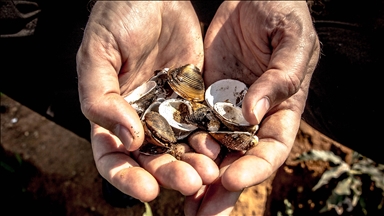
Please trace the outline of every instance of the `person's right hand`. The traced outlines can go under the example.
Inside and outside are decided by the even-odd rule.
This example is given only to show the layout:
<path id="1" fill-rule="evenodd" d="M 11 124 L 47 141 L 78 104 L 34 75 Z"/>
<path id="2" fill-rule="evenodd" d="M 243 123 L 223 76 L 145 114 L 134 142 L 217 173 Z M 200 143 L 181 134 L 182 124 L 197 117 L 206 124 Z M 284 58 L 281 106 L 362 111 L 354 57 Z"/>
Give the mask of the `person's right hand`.
<path id="1" fill-rule="evenodd" d="M 100 1 L 94 5 L 85 30 L 83 40 L 77 55 L 77 63 L 79 94 L 82 111 L 91 122 L 91 140 L 94 158 L 98 171 L 104 178 L 121 191 L 142 201 L 151 201 L 158 195 L 160 186 L 176 190 L 185 195 L 191 195 L 197 192 L 203 185 L 213 182 L 218 175 L 218 169 L 215 163 L 206 155 L 191 153 L 184 157 L 184 161 L 179 161 L 168 154 L 152 156 L 147 156 L 140 154 L 136 151 L 142 144 L 144 140 L 144 132 L 139 117 L 134 109 L 124 100 L 123 96 L 149 79 L 155 70 L 173 66 L 179 66 L 191 63 L 202 69 L 204 56 L 201 29 L 196 15 L 190 2 L 178 1 L 173 2 L 119 1 Z"/>
<path id="2" fill-rule="evenodd" d="M 306 101 L 311 78 L 319 58 L 320 44 L 307 6 L 305 1 L 226 1 L 221 4 L 208 28 L 204 43 L 205 48 L 204 79 L 206 86 L 223 79 L 234 79 L 242 81 L 247 84 L 249 88 L 242 103 L 242 112 L 246 120 L 251 124 L 261 126 L 256 134 L 259 139 L 258 145 L 244 152 L 230 152 L 223 157 L 220 164 L 220 177 L 213 183 L 209 185 L 194 196 L 186 197 L 185 215 L 228 215 L 235 205 L 243 189 L 261 183 L 271 176 L 285 161 L 288 157 L 295 140 Z M 217 142 L 206 134 L 200 133 L 189 137 L 190 143 L 193 147 L 201 145 L 213 145 Z"/>

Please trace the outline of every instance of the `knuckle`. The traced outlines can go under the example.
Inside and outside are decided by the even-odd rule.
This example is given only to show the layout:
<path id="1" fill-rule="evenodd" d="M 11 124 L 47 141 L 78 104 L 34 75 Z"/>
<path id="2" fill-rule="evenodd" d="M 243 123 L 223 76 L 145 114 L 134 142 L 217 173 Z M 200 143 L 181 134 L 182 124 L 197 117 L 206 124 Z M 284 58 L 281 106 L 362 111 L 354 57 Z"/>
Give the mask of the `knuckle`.
<path id="1" fill-rule="evenodd" d="M 87 98 L 85 98 L 80 101 L 81 109 L 82 112 L 85 117 L 89 119 L 93 119 L 92 118 L 97 112 L 96 106 L 97 107 L 94 102 L 93 102 Z"/>
<path id="2" fill-rule="evenodd" d="M 290 73 L 286 74 L 285 82 L 286 84 L 286 88 L 288 95 L 292 95 L 299 91 L 301 84 L 302 79 L 299 77 L 294 73 Z"/>

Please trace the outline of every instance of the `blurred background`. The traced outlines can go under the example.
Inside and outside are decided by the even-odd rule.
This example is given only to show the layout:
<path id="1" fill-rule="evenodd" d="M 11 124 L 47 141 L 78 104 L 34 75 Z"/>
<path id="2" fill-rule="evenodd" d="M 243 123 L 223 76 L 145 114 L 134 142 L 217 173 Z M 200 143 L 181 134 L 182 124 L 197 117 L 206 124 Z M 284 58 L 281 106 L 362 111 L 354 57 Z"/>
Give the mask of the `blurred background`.
<path id="1" fill-rule="evenodd" d="M 85 199 L 73 190 L 92 191 L 91 185 L 101 186 L 100 178 L 94 168 L 89 142 L 89 123 L 81 113 L 77 90 L 76 55 L 91 8 L 94 2 L 86 0 L 72 2 L 39 0 L 33 1 L 20 1 L 0 0 L 0 63 L 1 76 L 0 80 L 1 104 L 1 146 L 0 150 L 1 176 L 1 192 L 8 201 L 4 204 L 16 212 L 25 212 L 28 206 L 44 215 L 68 215 L 74 213 L 65 209 L 67 197 L 78 197 L 78 200 Z M 306 146 L 301 149 L 293 149 L 292 157 L 316 146 L 324 150 L 333 150 L 351 163 L 351 150 L 368 157 L 379 163 L 384 163 L 384 158 L 379 137 L 382 126 L 374 120 L 383 120 L 382 109 L 380 105 L 382 80 L 378 77 L 383 72 L 384 24 L 384 0 L 375 0 L 365 4 L 343 0 L 316 0 L 308 2 L 322 46 L 322 55 L 312 81 L 306 109 L 303 115 L 303 123 L 307 124 L 298 135 L 298 146 Z M 123 209 L 106 208 L 102 211 L 95 205 L 95 201 L 76 202 L 83 210 L 82 215 L 103 215 L 134 214 L 141 215 L 145 210 L 142 205 L 129 210 Z M 206 29 L 221 1 L 193 1 L 200 19 Z M 273 177 L 263 188 L 259 187 L 254 192 L 265 191 L 265 196 L 272 196 Z M 314 175 L 311 184 L 318 180 L 325 169 L 316 171 L 316 175 L 309 169 L 310 165 L 306 164 L 306 173 Z M 288 160 L 287 168 L 283 168 L 278 173 L 292 169 L 294 174 L 300 176 L 294 167 L 298 164 Z M 100 206 L 108 206 L 103 200 L 101 193 L 97 188 L 94 193 Z M 151 204 L 153 208 L 165 210 L 162 198 Z M 182 198 L 176 193 L 168 191 L 162 197 L 170 196 Z M 265 201 L 262 208 L 265 216 L 264 208 L 273 206 L 272 201 Z M 49 191 L 56 183 L 61 186 L 59 192 Z M 63 151 L 79 153 L 77 158 L 63 153 Z M 312 168 L 325 166 L 329 168 L 330 164 L 314 164 Z M 64 156 L 71 159 L 72 163 L 65 160 Z M 281 204 L 281 208 L 286 209 L 288 205 Z M 37 179 L 34 185 L 30 186 L 33 179 Z M 309 212 L 311 205 L 307 203 Z"/>

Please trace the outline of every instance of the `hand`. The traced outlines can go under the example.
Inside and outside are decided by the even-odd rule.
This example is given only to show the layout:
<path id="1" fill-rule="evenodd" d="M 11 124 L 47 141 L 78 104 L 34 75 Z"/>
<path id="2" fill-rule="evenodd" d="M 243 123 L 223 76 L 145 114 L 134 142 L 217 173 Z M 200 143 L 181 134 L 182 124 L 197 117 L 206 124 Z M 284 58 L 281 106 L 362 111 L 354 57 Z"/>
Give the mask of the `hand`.
<path id="1" fill-rule="evenodd" d="M 91 122 L 91 140 L 94 158 L 98 171 L 104 178 L 121 191 L 133 197 L 143 201 L 151 201 L 158 195 L 160 186 L 177 190 L 186 195 L 191 195 L 195 193 L 205 184 L 211 183 L 218 175 L 218 169 L 215 163 L 205 155 L 190 153 L 183 156 L 184 161 L 179 161 L 167 154 L 152 156 L 144 156 L 136 151 L 144 141 L 144 134 L 141 122 L 136 112 L 122 97 L 130 91 L 149 79 L 157 69 L 191 63 L 201 68 L 203 64 L 203 44 L 200 26 L 196 15 L 190 2 L 178 1 L 174 2 L 116 1 L 100 1 L 94 5 L 85 30 L 83 40 L 77 55 L 77 66 L 81 107 L 84 114 Z"/>
<path id="2" fill-rule="evenodd" d="M 242 109 L 245 117 L 251 124 L 260 124 L 260 128 L 257 134 L 259 141 L 258 145 L 244 153 L 239 152 L 228 154 L 222 161 L 220 165 L 220 178 L 212 184 L 202 189 L 196 194 L 187 198 L 185 208 L 186 215 L 206 215 L 229 214 L 244 188 L 255 185 L 264 181 L 283 164 L 289 154 L 299 127 L 301 116 L 304 109 L 311 77 L 319 57 L 320 46 L 306 3 L 298 1 L 290 2 L 240 1 L 239 2 L 229 1 L 223 3 L 218 10 L 207 31 L 204 43 L 205 50 L 204 77 L 207 86 L 220 79 L 231 78 L 240 80 L 251 86 L 244 100 Z M 190 138 L 190 144 L 196 148 L 201 145 L 213 145 L 214 141 L 200 133 Z"/>

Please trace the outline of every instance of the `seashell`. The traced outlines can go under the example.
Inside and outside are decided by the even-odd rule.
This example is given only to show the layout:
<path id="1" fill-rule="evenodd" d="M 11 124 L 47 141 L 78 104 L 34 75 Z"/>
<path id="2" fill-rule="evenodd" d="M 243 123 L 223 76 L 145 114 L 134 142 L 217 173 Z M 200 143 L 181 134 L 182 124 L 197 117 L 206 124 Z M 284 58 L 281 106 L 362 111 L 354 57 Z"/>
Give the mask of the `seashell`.
<path id="1" fill-rule="evenodd" d="M 176 158 L 177 160 L 181 160 L 182 156 L 186 153 L 193 152 L 193 150 L 188 144 L 184 143 L 180 143 L 174 144 L 169 147 L 164 147 L 156 145 L 154 145 L 150 143 L 145 143 L 140 147 L 139 152 L 145 155 L 152 155 L 168 153 L 169 154 Z"/>
<path id="2" fill-rule="evenodd" d="M 160 104 L 166 99 L 160 98 L 158 99 L 148 106 L 148 108 L 146 109 L 141 117 L 141 120 L 144 121 L 145 117 L 145 115 L 149 112 L 154 111 L 152 112 L 157 112 L 158 114 L 159 110 L 159 108 Z"/>
<path id="3" fill-rule="evenodd" d="M 165 68 L 161 70 L 155 71 L 155 75 L 147 82 L 143 84 L 131 92 L 125 99 L 133 107 L 140 116 L 144 129 L 146 137 L 145 143 L 140 147 L 139 151 L 144 154 L 148 155 L 168 153 L 179 159 L 186 152 L 185 148 L 189 145 L 185 143 L 181 144 L 188 135 L 199 128 L 210 133 L 212 137 L 224 146 L 231 150 L 242 151 L 247 150 L 258 144 L 258 138 L 255 134 L 259 125 L 251 125 L 247 122 L 242 114 L 241 105 L 248 88 L 243 82 L 237 80 L 229 79 L 220 80 L 214 83 L 205 90 L 203 78 L 199 68 L 191 64 L 188 64 L 180 67 L 171 69 Z"/>
<path id="4" fill-rule="evenodd" d="M 145 155 L 149 155 L 162 154 L 166 153 L 171 150 L 167 147 L 156 145 L 146 142 L 148 143 L 144 143 L 139 149 L 139 152 Z"/>
<path id="5" fill-rule="evenodd" d="M 132 91 L 124 98 L 136 111 L 139 116 L 143 115 L 142 114 L 154 100 L 156 97 L 157 84 L 153 81 L 149 81 L 144 83 Z"/>
<path id="6" fill-rule="evenodd" d="M 208 106 L 213 109 L 214 104 L 218 102 L 228 102 L 233 104 L 237 106 L 241 106 L 241 104 L 246 93 L 248 89 L 246 85 L 242 82 L 237 80 L 231 79 L 225 79 L 217 81 L 208 87 L 205 93 L 205 100 Z"/>
<path id="7" fill-rule="evenodd" d="M 148 111 L 145 115 L 143 120 L 142 121 L 147 141 L 155 145 L 168 147 L 172 144 L 177 142 L 177 140 L 173 131 L 173 130 L 164 117 L 158 113 L 153 111 Z"/>
<path id="8" fill-rule="evenodd" d="M 148 80 L 149 81 L 154 81 L 156 82 L 158 86 L 163 86 L 167 83 L 167 79 L 169 68 L 163 68 L 165 69 L 155 71 L 155 75 Z"/>
<path id="9" fill-rule="evenodd" d="M 219 142 L 223 145 L 232 150 L 240 151 L 244 150 L 248 150 L 258 144 L 258 138 L 257 136 L 252 134 L 253 133 L 238 131 L 218 131 L 216 132 L 209 132 L 210 135 Z"/>
<path id="10" fill-rule="evenodd" d="M 249 132 L 253 134 L 258 130 L 258 125 L 251 125 L 243 116 L 241 107 L 236 106 L 231 103 L 225 102 L 217 102 L 216 104 L 215 102 L 213 109 L 216 115 L 227 128 L 233 131 L 245 131 Z"/>
<path id="11" fill-rule="evenodd" d="M 188 64 L 177 68 L 171 69 L 168 72 L 168 84 L 178 95 L 184 99 L 191 101 L 197 102 L 204 101 L 204 93 L 205 89 L 204 82 L 200 69 L 192 64 Z"/>
<path id="12" fill-rule="evenodd" d="M 157 74 L 148 80 L 156 82 L 158 90 L 158 97 L 167 98 L 171 96 L 174 92 L 168 83 L 168 74 L 169 68 L 164 68 L 164 69 L 156 71 L 154 72 Z"/>
<path id="13" fill-rule="evenodd" d="M 186 118 L 187 122 L 196 126 L 201 129 L 209 131 L 218 131 L 221 125 L 221 123 L 219 119 L 214 114 L 212 109 L 207 106 L 198 103 L 194 103 L 193 105 L 194 109 L 193 113 Z"/>
<path id="14" fill-rule="evenodd" d="M 185 118 L 190 115 L 192 114 L 193 110 L 192 111 L 192 106 L 190 102 L 182 99 L 167 99 L 159 105 L 159 113 L 168 121 L 169 125 L 173 128 L 175 135 L 178 139 L 183 139 L 187 136 L 193 131 L 197 129 L 197 127 L 193 125 L 186 122 Z"/>
<path id="15" fill-rule="evenodd" d="M 176 158 L 177 160 L 181 160 L 183 155 L 186 153 L 193 152 L 194 152 L 193 150 L 188 144 L 184 143 L 178 143 L 174 145 L 166 152 Z"/>

